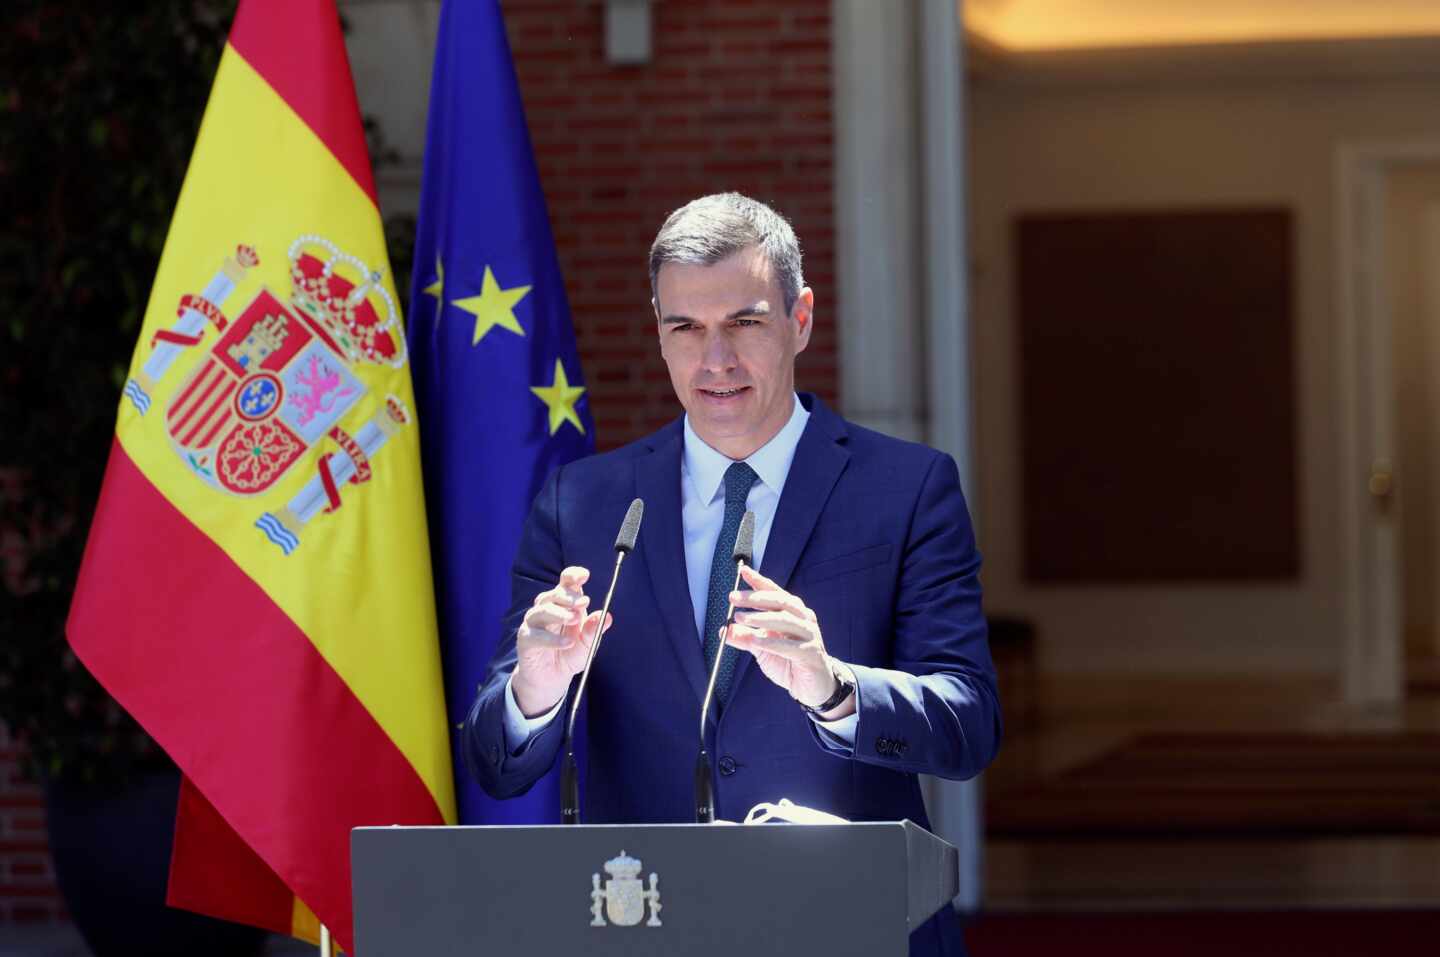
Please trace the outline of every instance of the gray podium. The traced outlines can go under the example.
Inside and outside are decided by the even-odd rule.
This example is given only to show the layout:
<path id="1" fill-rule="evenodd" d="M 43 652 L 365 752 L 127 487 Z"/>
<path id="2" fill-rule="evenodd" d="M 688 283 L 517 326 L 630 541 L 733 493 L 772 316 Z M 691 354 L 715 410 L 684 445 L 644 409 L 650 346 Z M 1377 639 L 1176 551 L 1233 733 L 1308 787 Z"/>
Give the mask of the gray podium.
<path id="1" fill-rule="evenodd" d="M 356 828 L 351 834 L 355 948 L 360 957 L 439 955 L 569 957 L 617 955 L 787 955 L 906 955 L 908 932 L 951 901 L 958 891 L 958 852 L 952 846 L 909 821 L 826 825 L 609 825 Z"/>

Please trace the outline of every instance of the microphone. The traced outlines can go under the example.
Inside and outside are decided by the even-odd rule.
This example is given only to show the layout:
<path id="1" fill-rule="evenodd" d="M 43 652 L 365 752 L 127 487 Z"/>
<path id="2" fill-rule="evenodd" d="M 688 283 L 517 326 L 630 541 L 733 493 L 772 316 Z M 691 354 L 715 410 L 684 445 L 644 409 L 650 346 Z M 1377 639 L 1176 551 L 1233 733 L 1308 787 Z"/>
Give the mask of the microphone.
<path id="1" fill-rule="evenodd" d="M 644 510 L 644 501 L 636 497 L 630 504 L 617 536 L 614 546 L 616 557 L 611 580 L 605 598 L 597 631 L 588 653 L 585 665 L 580 674 L 578 687 L 572 703 L 566 729 L 561 777 L 561 820 L 563 824 L 580 824 L 579 805 L 578 770 L 573 748 L 573 734 L 581 700 L 596 653 L 601 640 L 618 579 L 620 568 L 626 556 L 635 548 Z"/>
<path id="2" fill-rule="evenodd" d="M 714 823 L 714 793 L 710 759 L 706 749 L 706 723 L 722 659 L 728 647 L 722 640 L 718 648 L 712 666 L 700 715 L 699 734 L 700 748 L 695 770 L 696 823 Z M 742 517 L 732 555 L 737 569 L 732 592 L 740 587 L 740 566 L 753 564 L 753 547 L 755 514 L 747 510 Z M 724 627 L 727 635 L 735 614 L 735 605 L 730 603 Z"/>

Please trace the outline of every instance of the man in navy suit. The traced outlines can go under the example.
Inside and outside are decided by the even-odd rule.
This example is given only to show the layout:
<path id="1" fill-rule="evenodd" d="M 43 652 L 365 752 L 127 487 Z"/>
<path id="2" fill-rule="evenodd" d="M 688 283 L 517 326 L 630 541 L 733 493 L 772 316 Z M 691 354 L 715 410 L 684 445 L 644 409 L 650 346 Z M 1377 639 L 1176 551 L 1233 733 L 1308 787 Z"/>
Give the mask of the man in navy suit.
<path id="1" fill-rule="evenodd" d="M 714 763 L 716 817 L 740 821 L 754 804 L 784 798 L 852 820 L 909 819 L 928 826 L 916 775 L 969 779 L 993 760 L 1002 727 L 977 578 L 980 561 L 954 461 L 942 453 L 849 424 L 812 396 L 795 394 L 794 361 L 813 334 L 814 294 L 802 282 L 800 249 L 788 222 L 764 205 L 734 193 L 703 197 L 671 213 L 651 248 L 650 270 L 660 348 L 685 417 L 642 441 L 558 468 L 534 502 L 513 567 L 513 601 L 506 633 L 465 725 L 467 758 L 483 787 L 496 798 L 521 794 L 556 762 L 564 736 L 562 711 L 601 625 L 586 590 L 592 569 L 609 568 L 616 531 L 633 497 L 647 502 L 639 543 L 621 578 L 587 691 L 588 763 L 583 819 L 589 822 L 681 822 L 694 820 L 693 766 L 699 745 L 699 710 L 713 656 L 724 655 L 706 738 Z M 911 935 L 911 953 L 963 953 L 958 924 L 947 909 Z M 755 512 L 755 569 L 744 569 L 745 591 L 732 593 L 735 526 L 744 510 Z M 721 624 L 730 599 L 743 608 L 722 644 Z"/>

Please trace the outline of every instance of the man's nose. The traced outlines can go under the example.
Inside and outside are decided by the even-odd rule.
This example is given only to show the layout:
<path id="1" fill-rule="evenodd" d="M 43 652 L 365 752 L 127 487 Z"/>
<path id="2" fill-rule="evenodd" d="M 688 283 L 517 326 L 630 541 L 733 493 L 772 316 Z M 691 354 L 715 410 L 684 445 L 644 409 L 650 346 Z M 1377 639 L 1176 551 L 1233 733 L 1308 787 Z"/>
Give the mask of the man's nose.
<path id="1" fill-rule="evenodd" d="M 706 333 L 702 359 L 705 369 L 714 372 L 724 372 L 733 369 L 736 364 L 736 354 L 729 337 L 723 329 Z"/>

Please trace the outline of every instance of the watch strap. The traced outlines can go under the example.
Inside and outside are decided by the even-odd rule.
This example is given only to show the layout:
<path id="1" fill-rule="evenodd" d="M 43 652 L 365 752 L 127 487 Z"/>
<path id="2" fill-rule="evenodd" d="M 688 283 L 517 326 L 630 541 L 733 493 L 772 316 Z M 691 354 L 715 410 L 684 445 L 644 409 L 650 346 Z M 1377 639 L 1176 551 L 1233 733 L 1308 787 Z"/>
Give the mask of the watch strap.
<path id="1" fill-rule="evenodd" d="M 818 718 L 825 713 L 831 711 L 845 701 L 856 689 L 855 681 L 836 663 L 832 663 L 831 671 L 837 682 L 837 688 L 830 698 L 818 705 L 813 707 L 800 702 L 802 709 L 812 716 Z"/>

